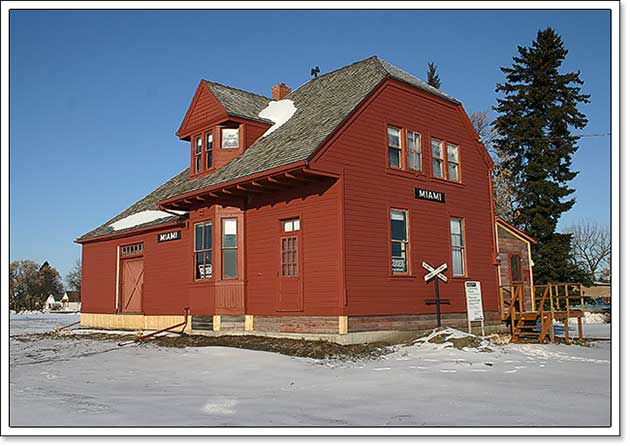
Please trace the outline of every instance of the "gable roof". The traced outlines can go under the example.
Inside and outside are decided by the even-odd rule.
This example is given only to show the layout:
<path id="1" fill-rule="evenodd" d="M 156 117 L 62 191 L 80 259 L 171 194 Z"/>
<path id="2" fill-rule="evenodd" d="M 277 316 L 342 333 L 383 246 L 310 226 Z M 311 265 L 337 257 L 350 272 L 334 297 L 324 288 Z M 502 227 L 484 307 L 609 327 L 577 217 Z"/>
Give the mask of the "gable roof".
<path id="1" fill-rule="evenodd" d="M 66 291 L 63 297 L 68 297 L 68 302 L 80 302 L 80 293 L 77 291 Z"/>
<path id="2" fill-rule="evenodd" d="M 533 244 L 537 244 L 537 240 L 520 230 L 503 219 L 499 217 L 495 217 L 496 223 L 504 228 L 510 232 L 517 237 L 525 241 Z"/>
<path id="3" fill-rule="evenodd" d="M 272 99 L 264 96 L 242 90 L 206 80 L 203 80 L 212 93 L 222 105 L 228 115 L 251 120 L 261 121 L 266 123 L 273 124 L 270 120 L 259 117 L 258 115 L 269 103 Z"/>
<path id="4" fill-rule="evenodd" d="M 461 104 L 458 100 L 404 71 L 377 57 L 373 56 L 320 76 L 307 82 L 292 92 L 285 99 L 292 100 L 297 110 L 289 120 L 270 134 L 259 138 L 243 153 L 210 175 L 191 179 L 187 168 L 138 202 L 98 228 L 80 237 L 77 241 L 116 232 L 108 225 L 139 211 L 159 209 L 157 204 L 168 199 L 298 162 L 307 163 L 310 158 L 356 108 L 385 80 L 394 79 L 435 95 L 455 104 Z M 204 81 L 228 112 L 250 119 L 262 120 L 256 115 L 269 104 L 269 98 L 212 82 Z M 150 222 L 127 230 L 175 221 L 179 218 L 174 216 Z"/>

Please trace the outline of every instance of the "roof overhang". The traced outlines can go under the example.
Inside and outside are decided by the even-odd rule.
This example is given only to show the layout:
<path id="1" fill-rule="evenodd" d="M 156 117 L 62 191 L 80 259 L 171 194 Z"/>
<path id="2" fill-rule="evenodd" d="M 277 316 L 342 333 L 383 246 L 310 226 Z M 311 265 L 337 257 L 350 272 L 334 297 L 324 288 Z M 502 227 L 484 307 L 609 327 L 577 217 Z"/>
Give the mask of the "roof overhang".
<path id="1" fill-rule="evenodd" d="M 199 207 L 212 205 L 216 204 L 239 207 L 243 205 L 243 201 L 252 196 L 262 196 L 293 189 L 297 187 L 332 179 L 338 179 L 340 175 L 309 168 L 303 161 L 287 166 L 281 170 L 266 171 L 228 182 L 222 183 L 166 199 L 158 202 L 158 207 L 163 210 L 191 210 Z"/>
<path id="2" fill-rule="evenodd" d="M 102 235 L 91 237 L 74 239 L 74 242 L 79 244 L 116 239 L 132 236 L 154 231 L 161 230 L 171 227 L 183 226 L 186 223 L 184 219 L 153 225 L 149 224 L 125 230 L 117 231 Z"/>
<path id="3" fill-rule="evenodd" d="M 517 237 L 525 241 L 533 244 L 537 244 L 537 240 L 510 224 L 506 221 L 499 217 L 496 217 L 496 223 Z"/>

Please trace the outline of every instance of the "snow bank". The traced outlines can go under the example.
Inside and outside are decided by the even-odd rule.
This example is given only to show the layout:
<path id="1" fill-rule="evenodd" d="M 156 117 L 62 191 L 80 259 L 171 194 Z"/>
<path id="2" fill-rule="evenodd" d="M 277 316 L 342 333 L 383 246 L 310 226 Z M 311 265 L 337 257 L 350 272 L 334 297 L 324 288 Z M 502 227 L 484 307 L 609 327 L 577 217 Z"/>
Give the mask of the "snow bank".
<path id="1" fill-rule="evenodd" d="M 441 329 L 435 329 L 427 336 L 419 338 L 413 341 L 414 346 L 418 346 L 421 348 L 427 348 L 427 344 L 432 344 L 432 350 L 452 347 L 458 349 L 481 352 L 494 351 L 494 344 L 491 340 L 455 329 L 449 327 Z"/>
<path id="2" fill-rule="evenodd" d="M 109 225 L 116 231 L 133 227 L 154 221 L 163 218 L 172 216 L 173 214 L 158 210 L 145 210 L 125 217 Z M 184 211 L 171 211 L 174 213 L 181 215 L 185 213 Z"/>
<path id="3" fill-rule="evenodd" d="M 611 318 L 610 313 L 599 313 L 585 312 L 584 318 L 582 320 L 584 324 L 605 324 L 610 323 Z M 569 318 L 569 324 L 577 324 L 577 318 Z"/>
<path id="4" fill-rule="evenodd" d="M 258 116 L 265 119 L 271 120 L 274 124 L 263 135 L 263 137 L 269 135 L 289 120 L 297 110 L 292 100 L 284 99 L 279 101 L 271 101 L 266 108 L 261 111 Z"/>

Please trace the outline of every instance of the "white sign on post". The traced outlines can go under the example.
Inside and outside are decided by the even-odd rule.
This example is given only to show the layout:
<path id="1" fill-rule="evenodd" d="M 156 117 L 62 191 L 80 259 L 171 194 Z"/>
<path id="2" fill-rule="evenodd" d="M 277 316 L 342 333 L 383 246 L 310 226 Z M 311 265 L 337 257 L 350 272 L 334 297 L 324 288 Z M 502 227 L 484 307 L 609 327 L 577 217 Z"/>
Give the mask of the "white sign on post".
<path id="1" fill-rule="evenodd" d="M 484 317 L 480 282 L 476 281 L 467 281 L 464 283 L 465 289 L 469 332 L 471 332 L 471 322 L 481 322 L 482 335 L 485 335 L 484 324 Z"/>

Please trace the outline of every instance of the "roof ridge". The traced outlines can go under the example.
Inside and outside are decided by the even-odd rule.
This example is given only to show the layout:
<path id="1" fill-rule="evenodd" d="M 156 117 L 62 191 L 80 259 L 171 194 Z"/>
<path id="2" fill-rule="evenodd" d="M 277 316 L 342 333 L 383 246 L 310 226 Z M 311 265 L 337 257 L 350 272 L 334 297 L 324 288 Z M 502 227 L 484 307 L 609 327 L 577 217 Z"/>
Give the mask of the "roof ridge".
<path id="1" fill-rule="evenodd" d="M 386 72 L 390 77 L 397 77 L 392 74 L 388 68 L 388 65 L 405 74 L 417 81 L 432 92 L 436 93 L 438 95 L 449 99 L 452 101 L 460 102 L 458 100 L 449 94 L 433 86 L 427 82 L 423 80 L 403 69 L 377 56 L 374 56 L 377 60 L 381 66 Z"/>
<path id="2" fill-rule="evenodd" d="M 326 73 L 320 76 L 310 79 L 299 86 L 288 95 L 286 96 L 288 97 L 292 95 L 305 86 L 315 81 L 317 81 L 339 71 L 349 68 L 358 64 L 363 63 L 371 59 L 379 59 L 378 56 L 373 55 L 347 65 L 345 65 L 336 69 Z"/>
<path id="3" fill-rule="evenodd" d="M 228 85 L 220 83 L 215 81 L 211 81 L 204 78 L 203 80 L 204 82 L 212 84 L 217 85 L 234 90 L 236 90 L 244 93 L 262 98 L 269 100 L 271 100 L 271 98 L 266 96 L 255 93 L 245 90 Z"/>

